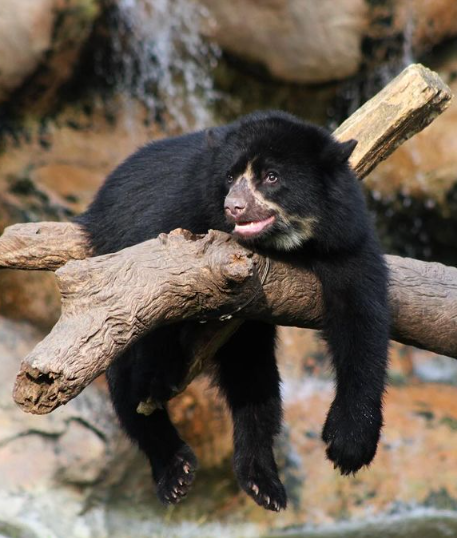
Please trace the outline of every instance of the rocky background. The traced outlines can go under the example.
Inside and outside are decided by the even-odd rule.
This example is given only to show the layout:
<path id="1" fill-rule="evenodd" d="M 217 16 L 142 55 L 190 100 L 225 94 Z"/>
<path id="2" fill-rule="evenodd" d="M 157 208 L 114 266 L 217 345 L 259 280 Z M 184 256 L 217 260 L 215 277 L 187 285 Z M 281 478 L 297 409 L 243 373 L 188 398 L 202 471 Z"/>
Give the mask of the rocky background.
<path id="1" fill-rule="evenodd" d="M 282 108 L 333 129 L 409 63 L 419 60 L 436 70 L 457 93 L 457 3 L 453 0 L 264 0 L 114 0 L 0 0 L 0 230 L 15 222 L 67 219 L 84 209 L 107 173 L 144 141 L 226 121 L 257 108 Z M 67 406 L 44 418 L 22 414 L 12 403 L 11 388 L 20 360 L 54 323 L 59 313 L 59 300 L 52 274 L 0 271 L 0 358 L 3 375 L 0 385 L 0 536 L 34 538 L 262 536 L 287 532 L 289 536 L 412 536 L 422 538 L 457 535 L 457 364 L 451 359 L 392 344 L 391 383 L 386 403 L 386 424 L 377 461 L 354 478 L 340 477 L 326 460 L 319 434 L 332 394 L 332 378 L 323 344 L 312 331 L 282 330 L 280 355 L 287 423 L 276 447 L 291 501 L 289 510 L 278 515 L 265 512 L 239 492 L 230 469 L 231 427 L 223 404 L 203 379 L 172 403 L 174 418 L 200 458 L 201 468 L 192 495 L 178 508 L 163 509 L 154 498 L 147 463 L 119 430 L 108 400 L 105 383 L 101 378 Z M 457 261 L 457 102 L 424 132 L 405 144 L 365 180 L 367 193 L 386 251 L 455 265 Z"/>

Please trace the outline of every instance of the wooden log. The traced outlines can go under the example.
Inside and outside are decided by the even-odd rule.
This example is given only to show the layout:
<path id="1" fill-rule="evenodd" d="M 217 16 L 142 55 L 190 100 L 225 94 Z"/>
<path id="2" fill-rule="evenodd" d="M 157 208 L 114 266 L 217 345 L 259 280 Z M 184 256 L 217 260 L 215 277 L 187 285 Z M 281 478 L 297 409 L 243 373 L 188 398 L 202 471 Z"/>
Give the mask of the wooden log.
<path id="1" fill-rule="evenodd" d="M 200 372 L 205 363 L 237 327 L 240 319 L 257 319 L 281 325 L 314 328 L 319 328 L 322 311 L 321 286 L 314 274 L 286 263 L 270 260 L 265 282 L 261 283 L 265 268 L 265 259 L 242 247 L 227 234 L 213 231 L 204 236 L 195 236 L 185 231 L 177 231 L 109 255 L 70 262 L 55 273 L 62 293 L 62 316 L 51 332 L 23 361 L 14 390 L 15 401 L 26 411 L 39 414 L 48 412 L 70 400 L 106 369 L 115 358 L 149 330 L 161 325 L 181 321 L 213 321 L 209 327 L 203 327 L 197 343 L 206 342 L 208 349 L 194 353 L 196 364 L 184 385 Z M 391 273 L 390 298 L 393 315 L 393 331 L 397 340 L 457 358 L 457 268 L 392 256 L 387 256 Z M 216 321 L 219 317 L 232 313 L 237 319 L 222 322 Z"/>

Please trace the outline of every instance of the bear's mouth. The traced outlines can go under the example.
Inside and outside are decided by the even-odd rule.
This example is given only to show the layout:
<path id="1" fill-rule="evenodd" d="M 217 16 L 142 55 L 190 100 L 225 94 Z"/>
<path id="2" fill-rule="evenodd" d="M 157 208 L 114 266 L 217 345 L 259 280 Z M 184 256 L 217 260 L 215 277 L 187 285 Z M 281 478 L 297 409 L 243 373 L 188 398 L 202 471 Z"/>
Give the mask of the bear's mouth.
<path id="1" fill-rule="evenodd" d="M 240 221 L 235 223 L 234 233 L 240 236 L 245 237 L 252 237 L 257 235 L 263 232 L 272 225 L 275 221 L 275 216 L 273 215 L 265 219 L 257 221 Z"/>

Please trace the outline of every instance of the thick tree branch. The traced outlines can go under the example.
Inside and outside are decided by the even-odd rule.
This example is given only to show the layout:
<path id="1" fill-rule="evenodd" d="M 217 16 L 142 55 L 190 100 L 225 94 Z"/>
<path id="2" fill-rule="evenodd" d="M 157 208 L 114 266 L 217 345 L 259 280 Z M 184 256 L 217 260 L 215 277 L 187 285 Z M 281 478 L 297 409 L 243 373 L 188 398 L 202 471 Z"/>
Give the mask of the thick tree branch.
<path id="1" fill-rule="evenodd" d="M 188 320 L 215 320 L 221 315 L 233 312 L 250 297 L 250 302 L 237 314 L 244 319 L 258 319 L 282 325 L 318 328 L 322 305 L 320 284 L 313 273 L 272 259 L 264 286 L 259 280 L 266 260 L 242 247 L 226 234 L 213 231 L 202 237 L 179 230 L 110 255 L 70 262 L 55 273 L 62 296 L 62 316 L 51 332 L 22 363 L 14 394 L 15 400 L 24 410 L 36 413 L 46 413 L 75 396 L 96 377 L 101 374 L 118 355 L 150 329 L 165 324 Z M 457 358 L 457 269 L 436 264 L 390 256 L 388 260 L 392 275 L 390 294 L 393 313 L 393 328 L 396 339 Z M 209 338 L 211 350 L 202 352 L 191 377 L 199 372 L 202 365 L 230 335 L 234 320 L 202 326 L 199 343 Z"/>
<path id="2" fill-rule="evenodd" d="M 192 321 L 213 320 L 223 313 L 230 313 L 250 301 L 239 313 L 240 318 L 262 319 L 276 324 L 318 328 L 322 305 L 320 285 L 312 273 L 272 260 L 264 286 L 260 284 L 259 273 L 266 261 L 243 248 L 224 234 L 212 231 L 205 237 L 196 237 L 187 232 L 178 231 L 110 255 L 82 260 L 91 254 L 81 229 L 69 223 L 39 223 L 9 227 L 0 240 L 0 267 L 54 270 L 69 260 L 56 274 L 62 297 L 62 316 L 52 331 L 22 363 L 14 391 L 15 400 L 26 412 L 47 413 L 75 396 L 107 367 L 124 350 L 148 330 L 163 324 L 186 320 Z M 452 95 L 437 75 L 419 65 L 407 69 L 384 90 L 341 126 L 335 134 L 342 140 L 355 138 L 360 141 L 351 163 L 361 178 L 406 139 L 426 126 L 449 105 Z M 457 269 L 388 256 L 392 273 L 391 300 L 394 316 L 394 335 L 396 339 L 457 358 Z M 197 327 L 193 364 L 185 384 L 197 374 L 207 361 L 238 327 L 241 319 L 223 322 L 213 321 Z M 150 401 L 139 412 L 150 412 Z"/>

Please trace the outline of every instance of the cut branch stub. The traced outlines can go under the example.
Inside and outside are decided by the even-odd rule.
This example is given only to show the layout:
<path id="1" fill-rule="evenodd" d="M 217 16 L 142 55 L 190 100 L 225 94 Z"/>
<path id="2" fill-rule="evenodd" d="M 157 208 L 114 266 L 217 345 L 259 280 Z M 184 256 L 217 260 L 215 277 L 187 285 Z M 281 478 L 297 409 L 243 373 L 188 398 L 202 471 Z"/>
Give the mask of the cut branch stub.
<path id="1" fill-rule="evenodd" d="M 85 259 L 91 255 L 91 250 L 85 234 L 82 228 L 72 223 L 60 222 L 41 222 L 37 223 L 16 224 L 6 228 L 0 239 L 0 268 L 40 270 L 55 270 L 71 260 Z"/>

